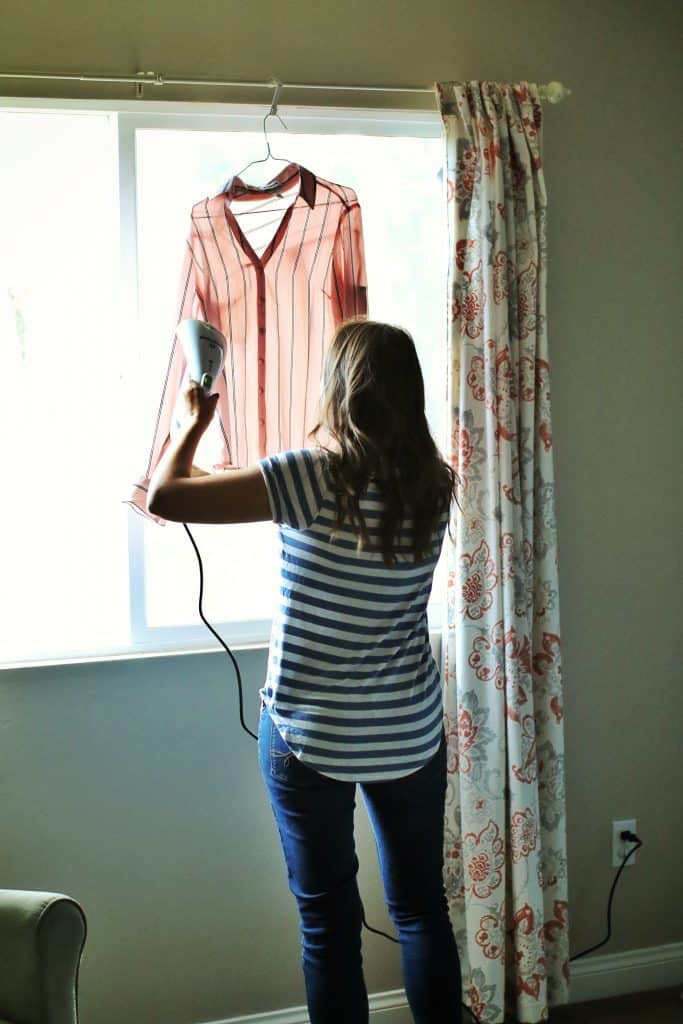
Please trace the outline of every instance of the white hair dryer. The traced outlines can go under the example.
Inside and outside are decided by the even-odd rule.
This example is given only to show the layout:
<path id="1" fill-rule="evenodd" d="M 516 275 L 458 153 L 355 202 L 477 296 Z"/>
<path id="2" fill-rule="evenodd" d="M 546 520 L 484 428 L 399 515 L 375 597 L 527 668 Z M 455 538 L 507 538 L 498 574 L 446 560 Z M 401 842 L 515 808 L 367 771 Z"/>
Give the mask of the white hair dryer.
<path id="1" fill-rule="evenodd" d="M 197 319 L 184 319 L 176 326 L 176 335 L 182 346 L 187 364 L 187 368 L 182 384 L 178 403 L 182 402 L 182 396 L 192 380 L 200 384 L 207 393 L 211 391 L 211 387 L 221 372 L 224 364 L 227 346 L 225 338 L 221 331 L 208 322 Z M 175 431 L 180 430 L 180 409 L 175 417 Z"/>
<path id="2" fill-rule="evenodd" d="M 198 383 L 208 392 L 221 371 L 224 363 L 226 350 L 226 340 L 223 334 L 210 323 L 196 319 L 184 319 L 177 325 L 176 334 L 183 348 L 188 368 L 184 390 L 190 378 Z"/>

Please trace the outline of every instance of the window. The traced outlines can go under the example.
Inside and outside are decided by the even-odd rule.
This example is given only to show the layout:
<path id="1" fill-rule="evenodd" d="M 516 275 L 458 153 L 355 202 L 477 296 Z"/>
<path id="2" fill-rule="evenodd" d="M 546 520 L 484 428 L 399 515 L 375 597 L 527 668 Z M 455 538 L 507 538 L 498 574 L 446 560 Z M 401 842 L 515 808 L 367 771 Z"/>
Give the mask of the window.
<path id="1" fill-rule="evenodd" d="M 264 153 L 262 109 L 135 102 L 74 104 L 74 109 L 31 108 L 27 102 L 0 111 L 1 149 L 13 156 L 0 167 L 0 335 L 7 382 L 0 417 L 11 485 L 0 515 L 4 586 L 0 594 L 3 664 L 12 664 L 218 647 L 198 616 L 199 573 L 195 553 L 181 524 L 151 524 L 122 503 L 146 462 L 175 324 L 176 293 L 189 211 L 198 198 L 217 194 L 230 176 Z M 446 230 L 443 212 L 441 127 L 436 113 L 282 110 L 287 133 L 271 118 L 268 130 L 274 155 L 303 164 L 320 176 L 356 189 L 363 213 L 370 317 L 402 324 L 413 333 L 423 370 L 431 432 L 443 453 L 446 416 Z M 267 643 L 278 584 L 277 526 L 265 523 L 191 527 L 204 563 L 204 614 L 229 645 Z M 430 627 L 439 628 L 445 573 L 442 553 L 429 608 Z"/>

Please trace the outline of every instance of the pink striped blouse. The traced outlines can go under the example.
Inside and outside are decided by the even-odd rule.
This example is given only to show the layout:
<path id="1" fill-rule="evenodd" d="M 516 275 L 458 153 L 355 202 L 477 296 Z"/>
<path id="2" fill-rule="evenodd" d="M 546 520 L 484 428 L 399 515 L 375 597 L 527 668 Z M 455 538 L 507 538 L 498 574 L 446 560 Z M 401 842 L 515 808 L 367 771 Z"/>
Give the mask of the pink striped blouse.
<path id="1" fill-rule="evenodd" d="M 199 201 L 192 208 L 179 288 L 178 319 L 199 318 L 218 326 L 228 340 L 225 367 L 213 387 L 218 393 L 214 470 L 242 468 L 274 453 L 314 444 L 306 436 L 319 417 L 320 383 L 324 356 L 336 324 L 353 315 L 367 315 L 367 287 L 360 205 L 353 189 L 325 181 L 298 164 L 290 164 L 264 187 L 251 186 L 234 176 L 219 195 Z M 186 363 L 182 348 L 174 337 L 145 475 L 138 479 L 128 502 L 137 511 L 162 524 L 166 521 L 147 511 L 147 491 L 152 476 L 169 443 L 176 404 L 180 400 Z M 259 225 L 280 222 L 269 243 L 257 255 L 255 220 L 273 211 L 275 218 Z"/>

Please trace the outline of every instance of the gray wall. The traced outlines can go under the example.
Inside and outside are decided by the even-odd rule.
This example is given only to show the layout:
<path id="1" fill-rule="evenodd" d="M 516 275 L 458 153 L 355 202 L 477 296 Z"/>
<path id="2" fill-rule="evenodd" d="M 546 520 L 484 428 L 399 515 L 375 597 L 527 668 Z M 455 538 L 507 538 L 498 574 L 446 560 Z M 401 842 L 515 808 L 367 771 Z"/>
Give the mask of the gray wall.
<path id="1" fill-rule="evenodd" d="M 681 377 L 681 76 L 678 63 L 683 7 L 677 2 L 553 2 L 348 0 L 347 4 L 179 2 L 150 5 L 63 0 L 59 5 L 20 5 L 0 34 L 0 70 L 132 73 L 140 68 L 177 76 L 424 85 L 436 79 L 561 80 L 574 92 L 562 105 L 545 107 L 544 152 L 549 201 L 549 341 L 552 362 L 567 756 L 571 943 L 574 954 L 604 938 L 606 899 L 611 882 L 610 821 L 635 816 L 644 846 L 616 889 L 612 941 L 601 954 L 682 940 L 680 639 Z M 90 930 L 81 983 L 83 1024 L 206 1021 L 304 1003 L 296 914 L 256 759 L 256 744 L 239 726 L 233 667 L 223 653 L 69 665 L 0 673 L 0 806 L 2 810 L 0 886 L 58 890 L 74 894 L 87 908 Z M 383 905 L 374 842 L 359 793 L 357 831 L 361 889 L 370 925 L 392 931 Z M 384 939 L 365 933 L 365 970 L 370 993 L 402 985 L 397 948 Z M 133 97 L 132 88 L 7 80 L 0 90 L 16 96 Z M 266 651 L 240 653 L 248 721 L 255 729 Z M 147 91 L 150 98 L 264 102 L 264 93 L 165 88 Z M 288 93 L 284 102 L 393 105 L 394 97 Z M 404 101 L 431 108 L 430 96 Z"/>

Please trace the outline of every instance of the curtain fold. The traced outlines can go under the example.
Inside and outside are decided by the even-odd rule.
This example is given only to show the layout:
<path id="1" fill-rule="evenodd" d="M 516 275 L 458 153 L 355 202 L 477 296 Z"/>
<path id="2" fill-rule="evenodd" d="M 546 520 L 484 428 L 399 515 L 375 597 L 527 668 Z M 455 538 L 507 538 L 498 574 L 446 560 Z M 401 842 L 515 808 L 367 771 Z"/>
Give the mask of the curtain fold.
<path id="1" fill-rule="evenodd" d="M 569 978 L 568 890 L 559 592 L 546 302 L 547 272 L 546 218 L 547 202 L 542 165 L 542 107 L 535 84 L 474 81 L 435 83 L 444 132 L 449 245 L 447 398 L 449 409 L 446 457 L 460 475 L 460 486 L 451 526 L 454 544 L 447 538 L 447 591 L 443 633 L 444 716 L 449 752 L 444 861 L 444 880 L 462 968 L 463 999 L 485 1024 L 503 1024 L 506 1014 L 525 1024 L 547 1021 L 549 1008 L 567 1002 Z"/>

